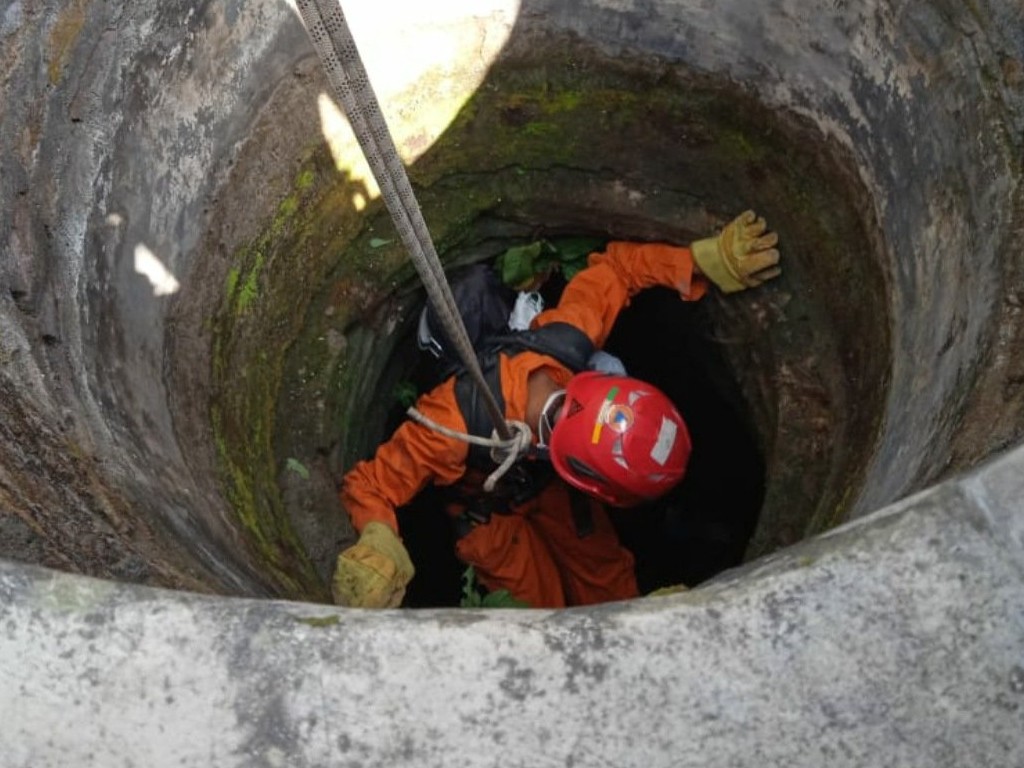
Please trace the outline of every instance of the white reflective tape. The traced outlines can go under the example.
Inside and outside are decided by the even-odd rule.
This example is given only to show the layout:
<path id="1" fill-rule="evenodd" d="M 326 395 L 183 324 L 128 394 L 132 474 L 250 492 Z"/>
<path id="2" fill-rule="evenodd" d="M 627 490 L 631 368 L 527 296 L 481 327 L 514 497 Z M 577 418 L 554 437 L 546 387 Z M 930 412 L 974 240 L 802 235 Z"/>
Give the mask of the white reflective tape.
<path id="1" fill-rule="evenodd" d="M 675 422 L 663 416 L 661 425 L 657 439 L 650 453 L 651 458 L 660 466 L 664 466 L 670 455 L 676 439 L 678 428 Z"/>

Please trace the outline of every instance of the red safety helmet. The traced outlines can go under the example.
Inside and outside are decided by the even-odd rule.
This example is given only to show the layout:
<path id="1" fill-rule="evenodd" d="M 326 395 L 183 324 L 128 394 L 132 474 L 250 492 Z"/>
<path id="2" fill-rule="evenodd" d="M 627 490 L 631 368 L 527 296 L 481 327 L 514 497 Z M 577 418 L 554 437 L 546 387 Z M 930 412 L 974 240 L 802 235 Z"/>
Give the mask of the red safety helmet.
<path id="1" fill-rule="evenodd" d="M 568 384 L 565 398 L 549 439 L 550 457 L 557 472 L 569 484 L 613 506 L 628 507 L 658 498 L 677 484 L 684 475 L 691 451 L 691 441 L 684 421 L 668 397 L 652 385 L 630 377 L 594 372 L 584 372 L 573 377 Z"/>

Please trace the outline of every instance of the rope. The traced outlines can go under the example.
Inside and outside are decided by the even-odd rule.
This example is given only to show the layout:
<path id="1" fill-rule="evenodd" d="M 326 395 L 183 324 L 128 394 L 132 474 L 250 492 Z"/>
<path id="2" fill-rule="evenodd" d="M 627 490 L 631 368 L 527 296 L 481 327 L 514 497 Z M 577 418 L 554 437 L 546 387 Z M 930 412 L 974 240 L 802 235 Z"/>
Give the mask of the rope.
<path id="1" fill-rule="evenodd" d="M 296 0 L 302 20 L 324 68 L 327 78 L 344 110 L 376 181 L 398 232 L 427 291 L 429 299 L 470 376 L 480 392 L 498 435 L 505 440 L 514 438 L 497 400 L 488 387 L 425 223 L 404 166 L 398 154 L 338 0 Z"/>
<path id="2" fill-rule="evenodd" d="M 530 427 L 524 422 L 514 420 L 507 423 L 514 433 L 510 438 L 491 437 L 485 438 L 465 433 L 449 428 L 434 421 L 414 407 L 410 407 L 406 413 L 415 421 L 443 435 L 471 444 L 491 448 L 491 458 L 501 464 L 484 480 L 483 489 L 487 492 L 492 492 L 498 480 L 505 475 L 517 460 L 528 452 L 532 443 L 532 433 Z"/>

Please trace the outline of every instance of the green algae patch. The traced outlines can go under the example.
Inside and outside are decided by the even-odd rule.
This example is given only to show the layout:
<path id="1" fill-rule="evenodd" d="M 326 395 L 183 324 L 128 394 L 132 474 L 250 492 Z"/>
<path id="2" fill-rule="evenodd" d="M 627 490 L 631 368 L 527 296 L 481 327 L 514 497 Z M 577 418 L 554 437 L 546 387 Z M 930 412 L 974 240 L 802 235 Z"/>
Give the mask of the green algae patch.
<path id="1" fill-rule="evenodd" d="M 239 267 L 235 266 L 229 269 L 225 279 L 225 294 L 230 300 L 233 296 L 237 287 L 241 272 Z"/>
<path id="2" fill-rule="evenodd" d="M 259 296 L 260 291 L 259 282 L 261 273 L 265 258 L 263 250 L 259 249 L 254 253 L 244 278 L 231 285 L 236 313 L 244 312 Z"/>
<path id="3" fill-rule="evenodd" d="M 327 587 L 317 575 L 286 513 L 276 478 L 280 463 L 274 451 L 274 437 L 278 427 L 276 408 L 280 396 L 285 354 L 301 328 L 312 293 L 310 286 L 319 282 L 328 268 L 329 252 L 322 245 L 323 223 L 311 214 L 324 194 L 335 189 L 334 170 L 326 168 L 322 157 L 314 156 L 296 178 L 293 191 L 280 202 L 273 218 L 248 246 L 239 249 L 226 276 L 222 305 L 213 322 L 212 369 L 214 392 L 211 423 L 226 495 L 246 536 L 246 540 L 285 596 L 329 600 Z"/>

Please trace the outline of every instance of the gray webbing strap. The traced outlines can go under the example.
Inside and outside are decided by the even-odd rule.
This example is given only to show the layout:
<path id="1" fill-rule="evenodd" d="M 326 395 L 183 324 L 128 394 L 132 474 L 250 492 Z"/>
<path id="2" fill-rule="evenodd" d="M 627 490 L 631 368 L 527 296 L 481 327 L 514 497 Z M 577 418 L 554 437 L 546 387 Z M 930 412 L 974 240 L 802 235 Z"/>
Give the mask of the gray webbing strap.
<path id="1" fill-rule="evenodd" d="M 343 108 L 380 189 L 397 231 L 427 291 L 430 301 L 470 375 L 479 389 L 498 435 L 506 441 L 513 437 L 499 405 L 486 383 L 402 162 L 398 154 L 338 0 L 296 0 L 303 22 L 325 70 L 328 80 Z"/>

